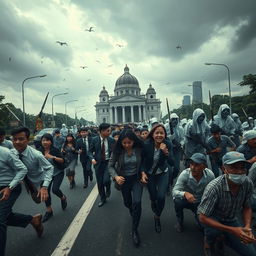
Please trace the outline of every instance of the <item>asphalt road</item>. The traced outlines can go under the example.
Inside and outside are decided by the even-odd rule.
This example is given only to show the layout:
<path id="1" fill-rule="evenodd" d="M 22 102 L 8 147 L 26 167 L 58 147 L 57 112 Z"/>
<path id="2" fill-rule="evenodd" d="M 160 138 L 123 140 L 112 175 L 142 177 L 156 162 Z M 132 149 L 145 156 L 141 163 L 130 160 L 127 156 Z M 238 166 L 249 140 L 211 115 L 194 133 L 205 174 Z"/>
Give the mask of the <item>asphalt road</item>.
<path id="1" fill-rule="evenodd" d="M 87 255 L 85 256 L 128 256 L 163 256 L 167 255 L 180 256 L 196 256 L 203 255 L 203 235 L 197 228 L 195 223 L 193 214 L 189 211 L 185 211 L 185 229 L 183 233 L 177 233 L 174 228 L 175 221 L 175 214 L 172 202 L 171 197 L 166 197 L 166 205 L 161 218 L 162 228 L 161 234 L 155 233 L 153 215 L 150 206 L 148 191 L 145 188 L 143 193 L 142 216 L 139 231 L 141 238 L 141 245 L 138 249 L 133 246 L 131 238 L 131 218 L 122 201 L 121 193 L 113 188 L 111 196 L 107 203 L 100 209 L 97 205 L 99 197 L 95 202 L 69 254 L 73 256 Z M 75 189 L 70 191 L 66 177 L 64 180 L 61 188 L 68 199 L 68 206 L 66 210 L 62 211 L 59 200 L 56 196 L 52 196 L 52 204 L 54 211 L 54 217 L 44 224 L 45 230 L 42 238 L 37 238 L 34 229 L 29 225 L 26 229 L 13 227 L 8 227 L 7 256 L 12 256 L 16 255 L 23 256 L 50 256 L 58 244 L 84 202 L 95 185 L 95 180 L 91 183 L 87 189 L 83 189 L 81 164 L 76 167 L 76 179 L 77 185 Z M 21 213 L 33 214 L 45 212 L 44 204 L 36 205 L 30 198 L 24 188 L 22 194 L 15 204 L 14 210 Z M 228 256 L 236 256 L 234 252 L 228 251 Z M 59 255 L 67 255 L 63 253 Z"/>

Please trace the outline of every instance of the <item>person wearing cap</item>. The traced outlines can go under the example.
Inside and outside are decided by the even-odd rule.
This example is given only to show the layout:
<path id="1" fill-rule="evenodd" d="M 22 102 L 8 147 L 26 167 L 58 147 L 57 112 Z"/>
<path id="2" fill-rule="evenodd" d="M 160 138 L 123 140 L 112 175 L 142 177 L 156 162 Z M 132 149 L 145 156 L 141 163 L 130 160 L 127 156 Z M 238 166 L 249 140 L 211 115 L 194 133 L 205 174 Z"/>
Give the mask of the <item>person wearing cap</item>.
<path id="1" fill-rule="evenodd" d="M 15 148 L 13 146 L 13 144 L 10 140 L 6 140 L 5 136 L 6 134 L 5 130 L 1 128 L 0 129 L 0 146 L 5 147 L 9 149 Z"/>
<path id="2" fill-rule="evenodd" d="M 224 255 L 223 236 L 225 239 L 226 243 L 240 255 L 249 256 L 256 256 L 256 251 L 253 245 L 256 241 L 251 230 L 252 209 L 250 204 L 253 188 L 252 182 L 246 175 L 246 160 L 243 154 L 238 152 L 233 151 L 225 154 L 222 159 L 223 163 L 222 169 L 224 174 L 210 182 L 205 189 L 200 205 L 198 207 L 199 218 L 204 226 L 204 249 L 205 255 L 212 255 L 214 244 L 219 245 L 214 249 L 221 249 L 222 254 L 215 253 L 218 255 Z M 241 224 L 237 218 L 238 213 L 242 213 L 243 224 Z"/>
<path id="3" fill-rule="evenodd" d="M 191 156 L 195 153 L 205 153 L 208 146 L 207 144 L 208 138 L 210 134 L 210 128 L 206 121 L 206 117 L 205 113 L 202 109 L 198 108 L 194 110 L 193 115 L 193 120 L 190 121 L 187 125 L 187 127 L 185 133 L 185 167 L 189 167 L 189 160 Z"/>
<path id="4" fill-rule="evenodd" d="M 233 151 L 237 148 L 235 144 L 229 137 L 225 135 L 221 135 L 221 130 L 219 126 L 213 123 L 210 130 L 212 135 L 208 140 L 207 144 L 208 144 L 209 151 L 207 153 L 210 157 L 211 164 L 212 170 L 216 178 L 217 177 L 218 177 L 220 173 L 220 169 L 222 165 L 222 157 L 226 154 L 227 150 L 227 146 L 228 147 L 232 148 L 229 150 Z"/>
<path id="5" fill-rule="evenodd" d="M 197 209 L 202 197 L 205 188 L 208 184 L 211 181 L 215 178 L 213 172 L 207 168 L 207 160 L 205 155 L 200 153 L 196 153 L 192 155 L 190 163 L 190 167 L 182 171 L 177 180 L 172 192 L 177 220 L 177 224 L 175 226 L 176 232 L 182 232 L 184 227 L 183 224 L 184 220 L 184 216 L 183 211 L 185 208 L 191 210 L 195 215 L 196 220 L 200 228 L 200 224 L 198 220 Z"/>
<path id="6" fill-rule="evenodd" d="M 222 104 L 219 108 L 217 115 L 214 116 L 214 118 L 213 123 L 217 125 L 221 128 L 222 132 L 222 134 L 229 136 L 234 136 L 235 134 L 236 126 L 234 120 L 231 118 L 230 113 L 231 112 L 229 106 L 226 104 Z"/>
<path id="7" fill-rule="evenodd" d="M 63 145 L 65 141 L 65 139 L 63 136 L 62 137 L 59 129 L 57 129 L 54 131 L 53 144 L 54 147 L 59 149 L 60 150 L 61 150 Z"/>
<path id="8" fill-rule="evenodd" d="M 236 147 L 240 146 L 241 142 L 240 137 L 241 137 L 243 133 L 242 124 L 239 118 L 238 114 L 234 113 L 233 112 L 231 116 L 235 123 L 235 131 L 234 138 L 233 140 L 236 145 Z"/>
<path id="9" fill-rule="evenodd" d="M 238 152 L 243 153 L 248 163 L 247 164 L 247 169 L 249 170 L 253 163 L 256 162 L 256 130 L 252 130 L 245 132 L 243 136 L 243 143 L 237 149 Z"/>

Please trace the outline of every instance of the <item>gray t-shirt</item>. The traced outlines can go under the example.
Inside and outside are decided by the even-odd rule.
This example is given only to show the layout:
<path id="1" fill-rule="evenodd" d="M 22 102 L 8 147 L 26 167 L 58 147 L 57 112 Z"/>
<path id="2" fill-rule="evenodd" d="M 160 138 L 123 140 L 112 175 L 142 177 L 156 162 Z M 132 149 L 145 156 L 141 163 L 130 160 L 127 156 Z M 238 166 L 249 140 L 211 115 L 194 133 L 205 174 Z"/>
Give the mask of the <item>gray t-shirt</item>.
<path id="1" fill-rule="evenodd" d="M 124 169 L 123 169 L 125 176 L 131 176 L 136 174 L 137 161 L 135 152 L 133 151 L 131 155 L 128 155 L 127 152 L 125 152 L 124 157 Z"/>

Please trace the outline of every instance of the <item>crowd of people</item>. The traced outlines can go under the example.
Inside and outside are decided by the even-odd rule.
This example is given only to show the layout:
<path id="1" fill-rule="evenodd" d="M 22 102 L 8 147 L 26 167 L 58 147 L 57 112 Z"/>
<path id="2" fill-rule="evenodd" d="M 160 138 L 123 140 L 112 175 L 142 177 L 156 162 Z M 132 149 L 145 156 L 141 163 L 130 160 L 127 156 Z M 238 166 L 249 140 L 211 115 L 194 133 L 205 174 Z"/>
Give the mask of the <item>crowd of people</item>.
<path id="1" fill-rule="evenodd" d="M 178 114 L 172 113 L 166 125 L 156 122 L 150 126 L 130 124 L 124 125 L 112 125 L 105 122 L 94 128 L 86 127 L 74 127 L 70 130 L 63 124 L 61 129 L 56 129 L 53 134 L 44 134 L 41 138 L 41 146 L 38 150 L 29 145 L 30 130 L 25 127 L 16 128 L 11 133 L 12 141 L 5 139 L 5 131 L 0 129 L 0 256 L 5 255 L 7 232 L 7 226 L 18 226 L 24 228 L 30 224 L 34 227 L 38 237 L 42 236 L 44 230 L 43 223 L 49 220 L 53 215 L 53 209 L 51 201 L 51 194 L 55 194 L 60 200 L 61 209 L 65 210 L 68 205 L 68 199 L 60 188 L 65 175 L 67 177 L 70 189 L 74 189 L 76 185 L 75 177 L 78 158 L 81 162 L 83 173 L 83 188 L 86 189 L 95 176 L 99 195 L 98 207 L 103 207 L 110 198 L 112 183 L 114 188 L 121 192 L 124 204 L 132 218 L 131 227 L 133 244 L 138 248 L 140 244 L 139 225 L 142 213 L 142 198 L 143 190 L 147 189 L 150 200 L 155 230 L 158 234 L 162 231 L 161 220 L 161 215 L 165 207 L 166 196 L 172 195 L 173 203 L 177 221 L 174 228 L 179 233 L 184 232 L 184 208 L 192 211 L 195 217 L 195 222 L 199 230 L 204 233 L 204 255 L 225 255 L 225 244 L 231 247 L 240 255 L 249 256 L 256 255 L 255 242 L 252 227 L 253 211 L 256 211 L 256 131 L 253 124 L 244 130 L 237 114 L 231 114 L 228 106 L 223 104 L 214 118 L 208 123 L 203 109 L 195 109 L 191 120 L 179 120 Z M 45 202 L 46 210 L 44 217 L 40 214 L 32 216 L 28 214 L 15 213 L 11 210 L 21 192 L 21 184 L 24 184 L 32 199 L 36 203 Z"/>

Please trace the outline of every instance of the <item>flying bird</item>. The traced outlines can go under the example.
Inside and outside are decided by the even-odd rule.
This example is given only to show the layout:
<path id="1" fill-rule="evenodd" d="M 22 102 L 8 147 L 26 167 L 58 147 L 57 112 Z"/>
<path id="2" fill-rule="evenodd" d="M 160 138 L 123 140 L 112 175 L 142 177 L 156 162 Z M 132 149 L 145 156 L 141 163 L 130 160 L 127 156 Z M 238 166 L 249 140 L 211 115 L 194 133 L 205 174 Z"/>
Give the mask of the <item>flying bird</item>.
<path id="1" fill-rule="evenodd" d="M 67 46 L 69 45 L 65 42 L 57 41 L 55 42 L 61 45 L 61 46 L 66 45 Z"/>
<path id="2" fill-rule="evenodd" d="M 120 48 L 125 46 L 117 43 L 116 46 L 120 47 Z"/>
<path id="3" fill-rule="evenodd" d="M 182 47 L 180 45 L 176 46 L 177 51 L 179 48 L 181 51 Z"/>
<path id="4" fill-rule="evenodd" d="M 11 61 L 11 57 L 9 57 L 9 61 Z"/>
<path id="5" fill-rule="evenodd" d="M 109 66 L 108 64 L 108 67 L 112 67 L 113 65 L 114 64 L 110 64 Z"/>
<path id="6" fill-rule="evenodd" d="M 88 66 L 81 66 L 79 67 L 83 69 L 88 68 Z"/>
<path id="7" fill-rule="evenodd" d="M 93 27 L 88 28 L 90 29 L 85 29 L 85 31 L 92 32 L 94 32 Z"/>
<path id="8" fill-rule="evenodd" d="M 96 62 L 100 63 L 99 59 L 98 61 L 97 59 Z"/>

